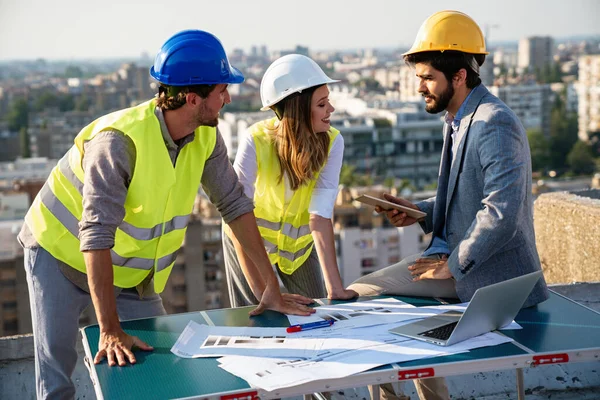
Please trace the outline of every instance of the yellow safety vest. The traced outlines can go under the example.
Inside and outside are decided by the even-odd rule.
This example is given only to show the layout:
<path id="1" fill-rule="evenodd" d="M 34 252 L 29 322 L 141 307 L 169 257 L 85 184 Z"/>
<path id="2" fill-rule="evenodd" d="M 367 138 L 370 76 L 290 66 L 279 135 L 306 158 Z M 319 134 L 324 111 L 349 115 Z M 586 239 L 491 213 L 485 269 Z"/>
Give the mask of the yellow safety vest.
<path id="1" fill-rule="evenodd" d="M 157 293 L 162 292 L 174 264 L 177 252 L 183 242 L 206 161 L 212 153 L 216 143 L 216 128 L 202 127 L 196 129 L 194 140 L 183 147 L 174 167 L 164 143 L 159 121 L 155 114 L 156 101 L 152 100 L 137 106 L 115 112 L 99 118 L 81 130 L 75 139 L 75 143 L 55 167 L 26 215 L 25 220 L 39 244 L 59 260 L 81 272 L 86 273 L 83 255 L 80 251 L 79 230 L 78 225 L 82 216 L 82 194 L 84 178 L 82 163 L 85 142 L 92 139 L 97 133 L 109 129 L 117 130 L 130 137 L 136 147 L 136 157 L 134 171 L 125 201 L 125 216 L 115 235 L 115 244 L 111 251 L 115 286 L 126 288 L 137 286 L 154 269 L 154 286 Z"/>
<path id="2" fill-rule="evenodd" d="M 315 185 L 320 171 L 315 176 L 313 180 L 295 190 L 289 203 L 285 204 L 285 181 L 277 183 L 281 170 L 272 137 L 268 132 L 275 124 L 276 118 L 253 124 L 249 131 L 255 143 L 258 168 L 254 194 L 255 212 L 257 224 L 270 260 L 272 264 L 278 264 L 280 270 L 287 274 L 291 274 L 303 264 L 311 253 L 314 243 L 309 226 L 310 216 L 308 210 Z M 330 128 L 328 133 L 330 137 L 329 152 L 335 138 L 340 132 L 334 128 Z"/>

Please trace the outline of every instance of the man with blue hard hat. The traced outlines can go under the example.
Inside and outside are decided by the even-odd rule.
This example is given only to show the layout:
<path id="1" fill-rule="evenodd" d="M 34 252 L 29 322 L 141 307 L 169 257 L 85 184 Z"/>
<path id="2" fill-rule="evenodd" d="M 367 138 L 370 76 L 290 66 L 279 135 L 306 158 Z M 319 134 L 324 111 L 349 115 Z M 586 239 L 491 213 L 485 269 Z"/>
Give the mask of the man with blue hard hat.
<path id="1" fill-rule="evenodd" d="M 77 360 L 76 344 L 79 318 L 84 309 L 93 303 L 100 329 L 99 350 L 93 362 L 100 363 L 105 357 L 111 366 L 137 362 L 131 348 L 153 350 L 150 345 L 126 333 L 121 327 L 120 320 L 143 318 L 166 314 L 160 296 L 175 262 L 176 254 L 182 244 L 200 184 L 258 268 L 252 279 L 262 279 L 265 283 L 259 306 L 250 314 L 256 315 L 268 308 L 290 314 L 307 315 L 314 311 L 307 306 L 311 300 L 297 295 L 282 295 L 256 225 L 252 201 L 246 197 L 227 156 L 227 150 L 217 129 L 219 110 L 231 100 L 226 86 L 243 82 L 243 73 L 230 65 L 223 47 L 215 35 L 199 30 L 187 30 L 174 35 L 161 48 L 149 73 L 160 83 L 158 97 L 139 105 L 103 116 L 83 128 L 75 139 L 73 146 L 58 163 L 28 211 L 19 239 L 23 247 L 33 323 L 37 398 L 73 398 L 76 391 L 70 378 Z"/>

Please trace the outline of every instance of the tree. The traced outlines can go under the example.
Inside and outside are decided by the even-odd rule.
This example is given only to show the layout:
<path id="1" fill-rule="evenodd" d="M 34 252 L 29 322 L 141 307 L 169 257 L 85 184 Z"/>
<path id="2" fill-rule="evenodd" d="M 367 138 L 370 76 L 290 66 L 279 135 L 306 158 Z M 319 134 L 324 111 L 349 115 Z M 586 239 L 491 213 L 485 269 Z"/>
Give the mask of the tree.
<path id="1" fill-rule="evenodd" d="M 77 66 L 76 66 L 71 65 L 66 67 L 65 72 L 64 74 L 65 78 L 82 78 L 83 76 L 83 72 L 81 68 Z"/>
<path id="2" fill-rule="evenodd" d="M 438 184 L 437 180 L 426 185 L 424 187 L 425 190 L 437 190 Z"/>
<path id="3" fill-rule="evenodd" d="M 21 127 L 19 131 L 20 147 L 20 154 L 22 158 L 29 158 L 31 157 L 30 146 L 30 140 L 28 131 L 26 127 Z"/>
<path id="4" fill-rule="evenodd" d="M 499 66 L 499 71 L 498 76 L 500 77 L 508 75 L 508 70 L 505 64 L 503 63 L 502 62 Z"/>
<path id="5" fill-rule="evenodd" d="M 554 62 L 556 63 L 552 63 L 552 65 L 550 69 L 550 83 L 558 82 L 562 82 L 562 78 L 563 74 L 559 64 L 559 63 Z"/>
<path id="6" fill-rule="evenodd" d="M 595 166 L 595 161 L 593 156 L 591 147 L 586 143 L 582 141 L 577 141 L 569 153 L 567 157 L 567 161 L 570 166 L 572 170 L 575 174 L 589 174 L 594 172 Z"/>
<path id="7" fill-rule="evenodd" d="M 547 168 L 550 158 L 550 144 L 548 140 L 539 129 L 531 129 L 527 131 L 527 135 L 529 143 L 531 155 L 532 169 L 534 171 L 541 171 Z"/>
<path id="8" fill-rule="evenodd" d="M 80 111 L 88 111 L 88 110 L 91 105 L 91 101 L 88 96 L 84 94 L 84 95 L 79 96 L 75 101 L 75 110 Z"/>
<path id="9" fill-rule="evenodd" d="M 556 96 L 554 104 L 551 112 L 550 125 L 550 136 L 549 140 L 550 148 L 550 157 L 549 164 L 554 169 L 564 169 L 566 162 L 567 156 L 569 152 L 578 139 L 578 122 L 576 113 L 568 113 L 564 103 L 559 96 Z"/>
<path id="10" fill-rule="evenodd" d="M 375 127 L 378 128 L 388 128 L 392 126 L 392 123 L 386 118 L 374 118 L 373 121 Z"/>
<path id="11" fill-rule="evenodd" d="M 369 175 L 365 174 L 361 174 L 357 176 L 355 181 L 356 185 L 361 186 L 372 186 L 374 182 L 374 178 Z"/>
<path id="12" fill-rule="evenodd" d="M 19 99 L 13 103 L 9 112 L 7 116 L 8 127 L 10 131 L 19 132 L 23 127 L 28 128 L 29 107 L 26 99 Z"/>
<path id="13" fill-rule="evenodd" d="M 562 72 L 558 63 L 552 63 L 554 62 L 546 64 L 543 68 L 536 68 L 534 73 L 536 77 L 537 82 L 542 84 L 549 83 L 562 82 Z"/>
<path id="14" fill-rule="evenodd" d="M 58 107 L 61 112 L 63 112 L 70 111 L 75 109 L 75 105 L 74 96 L 70 94 L 64 94 L 59 96 L 58 101 Z"/>
<path id="15" fill-rule="evenodd" d="M 403 178 L 397 188 L 397 192 L 401 194 L 405 189 L 409 189 L 412 192 L 416 191 L 416 187 L 415 186 L 409 179 L 405 178 Z"/>
<path id="16" fill-rule="evenodd" d="M 373 78 L 371 77 L 367 77 L 362 79 L 361 79 L 354 84 L 356 86 L 366 91 L 371 92 L 384 92 L 384 91 L 379 82 Z"/>
<path id="17" fill-rule="evenodd" d="M 342 184 L 349 187 L 354 185 L 356 181 L 355 176 L 355 170 L 356 168 L 345 163 L 344 163 L 341 168 L 340 175 L 340 184 Z"/>
<path id="18" fill-rule="evenodd" d="M 394 187 L 395 179 L 394 177 L 389 176 L 385 178 L 383 183 L 385 187 L 389 188 L 390 190 Z"/>

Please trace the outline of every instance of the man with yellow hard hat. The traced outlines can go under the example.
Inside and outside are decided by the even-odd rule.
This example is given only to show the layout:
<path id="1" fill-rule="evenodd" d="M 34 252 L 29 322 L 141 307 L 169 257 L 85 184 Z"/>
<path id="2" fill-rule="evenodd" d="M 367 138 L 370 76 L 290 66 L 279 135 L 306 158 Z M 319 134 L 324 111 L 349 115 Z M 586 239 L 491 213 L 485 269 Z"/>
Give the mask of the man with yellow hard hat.
<path id="1" fill-rule="evenodd" d="M 404 56 L 405 62 L 415 68 L 420 83 L 419 91 L 425 99 L 425 111 L 434 114 L 445 111 L 444 141 L 436 196 L 415 204 L 386 194 L 386 200 L 426 212 L 427 216 L 419 222 L 425 233 L 432 233 L 432 241 L 423 253 L 408 257 L 400 262 L 359 279 L 348 287 L 362 296 L 384 294 L 453 298 L 468 302 L 478 288 L 536 271 L 541 269 L 534 236 L 530 152 L 525 130 L 515 114 L 480 83 L 479 70 L 487 55 L 484 37 L 477 23 L 467 15 L 457 11 L 441 11 L 430 16 L 422 25 L 412 47 Z M 420 399 L 450 399 L 444 378 L 431 378 L 415 382 Z M 523 306 L 530 307 L 547 299 L 548 293 L 544 279 L 540 279 Z M 397 227 L 409 226 L 418 221 L 406 214 L 395 210 L 386 212 L 387 218 Z M 392 384 L 382 386 L 382 399 L 400 399 L 393 391 Z"/>

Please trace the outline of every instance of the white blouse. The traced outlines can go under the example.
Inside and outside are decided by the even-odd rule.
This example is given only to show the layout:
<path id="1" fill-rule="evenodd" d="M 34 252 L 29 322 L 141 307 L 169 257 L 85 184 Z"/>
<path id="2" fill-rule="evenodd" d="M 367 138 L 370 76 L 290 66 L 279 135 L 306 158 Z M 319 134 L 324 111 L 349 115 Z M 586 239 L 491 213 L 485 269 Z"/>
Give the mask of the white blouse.
<path id="1" fill-rule="evenodd" d="M 312 196 L 308 212 L 329 219 L 332 217 L 335 200 L 338 192 L 339 180 L 343 157 L 344 147 L 343 135 L 339 134 L 335 137 L 328 158 L 317 180 Z M 251 135 L 247 134 L 245 139 L 239 146 L 237 154 L 234 163 L 234 168 L 244 189 L 245 194 L 252 200 L 254 197 L 254 187 L 257 176 L 257 160 L 255 144 Z M 287 176 L 284 180 L 286 189 L 285 194 L 285 203 L 289 202 L 293 194 Z"/>

